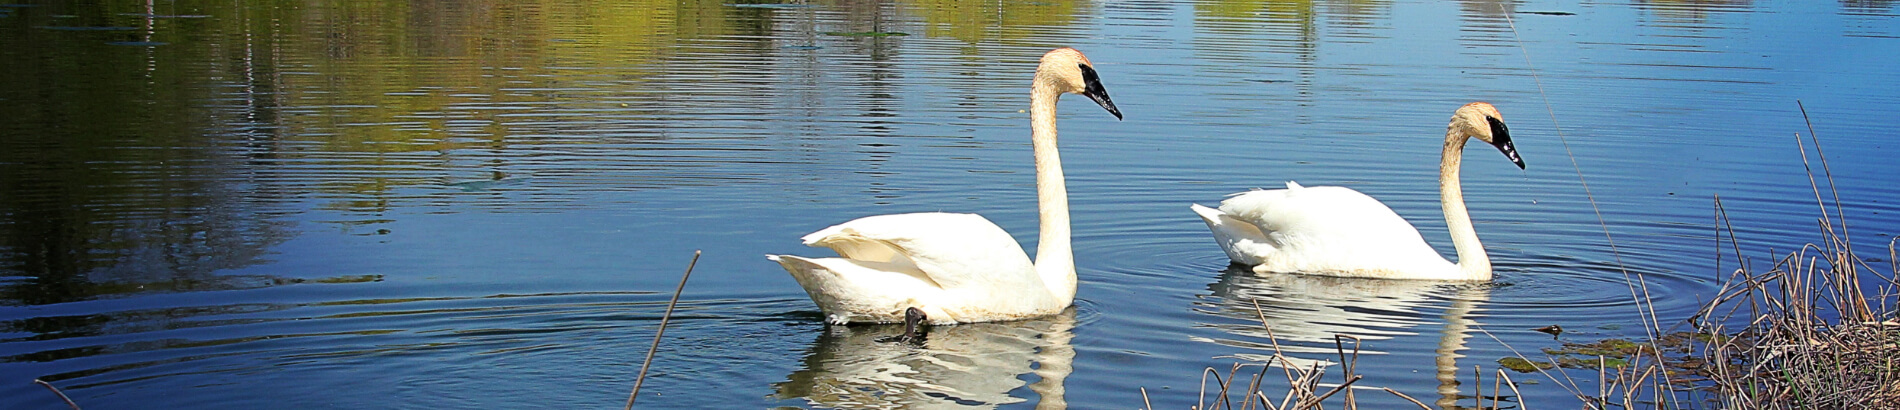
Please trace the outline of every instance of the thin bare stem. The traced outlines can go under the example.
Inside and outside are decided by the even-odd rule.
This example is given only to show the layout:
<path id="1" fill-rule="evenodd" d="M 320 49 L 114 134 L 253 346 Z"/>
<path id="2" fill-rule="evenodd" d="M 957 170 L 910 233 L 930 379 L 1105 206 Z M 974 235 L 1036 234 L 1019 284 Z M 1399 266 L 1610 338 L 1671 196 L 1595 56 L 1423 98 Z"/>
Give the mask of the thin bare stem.
<path id="1" fill-rule="evenodd" d="M 638 393 L 644 381 L 645 376 L 660 343 L 667 325 L 693 269 L 701 254 L 701 250 L 696 250 L 683 275 L 679 285 L 660 321 L 654 340 L 646 355 L 635 384 L 629 396 L 625 409 L 631 410 L 635 402 Z"/>
<path id="2" fill-rule="evenodd" d="M 1531 366 L 1554 383 L 1564 388 L 1574 396 L 1584 400 L 1588 398 L 1575 380 L 1570 378 L 1567 372 L 1557 372 L 1564 378 L 1560 380 L 1550 372 L 1541 367 L 1535 366 Z M 1512 352 L 1515 357 L 1523 360 L 1530 361 L 1530 359 L 1510 345 L 1480 326 L 1473 326 L 1472 328 L 1477 330 Z"/>
<path id="3" fill-rule="evenodd" d="M 1416 399 L 1388 387 L 1383 388 L 1383 390 L 1406 400 L 1418 406 L 1422 409 L 1431 410 L 1431 407 L 1430 407 Z"/>
<path id="4" fill-rule="evenodd" d="M 1474 365 L 1473 369 L 1474 371 L 1474 392 L 1473 396 L 1476 404 L 1475 408 L 1482 409 L 1484 408 L 1483 402 L 1482 377 L 1480 366 Z"/>
<path id="5" fill-rule="evenodd" d="M 1506 386 L 1511 388 L 1517 401 L 1517 408 L 1528 408 L 1528 405 L 1525 400 L 1514 381 L 1500 368 L 1498 372 L 1499 379 L 1503 380 Z"/>
<path id="6" fill-rule="evenodd" d="M 1830 187 L 1835 203 L 1836 215 L 1840 222 L 1842 236 L 1845 241 L 1851 244 L 1851 237 L 1848 232 L 1847 223 L 1844 212 L 1841 207 L 1840 195 L 1831 174 L 1831 169 L 1818 140 L 1818 135 L 1814 130 L 1811 121 L 1803 103 L 1797 98 L 1797 105 L 1803 117 L 1805 125 L 1809 131 L 1810 138 L 1814 144 L 1817 155 L 1823 165 L 1824 175 L 1829 182 Z"/>
<path id="7" fill-rule="evenodd" d="M 1314 398 L 1310 399 L 1310 404 L 1297 407 L 1300 408 L 1305 408 L 1312 405 L 1316 405 L 1328 398 L 1339 391 L 1349 389 L 1351 385 L 1364 378 L 1362 376 L 1354 376 L 1346 381 L 1346 382 Z"/>
<path id="8" fill-rule="evenodd" d="M 80 410 L 80 408 L 73 400 L 52 384 L 36 378 L 33 382 L 42 386 L 56 394 L 59 397 L 73 410 Z"/>
<path id="9" fill-rule="evenodd" d="M 1358 377 L 1356 374 L 1356 366 L 1358 357 L 1361 350 L 1363 341 L 1359 337 L 1343 334 L 1335 334 L 1336 350 L 1339 354 L 1344 372 L 1341 379 L 1352 379 Z M 1346 409 L 1356 409 L 1356 399 L 1353 392 L 1349 390 L 1346 393 Z M 1343 344 L 1343 339 L 1352 339 L 1354 346 L 1350 359 L 1346 356 Z"/>

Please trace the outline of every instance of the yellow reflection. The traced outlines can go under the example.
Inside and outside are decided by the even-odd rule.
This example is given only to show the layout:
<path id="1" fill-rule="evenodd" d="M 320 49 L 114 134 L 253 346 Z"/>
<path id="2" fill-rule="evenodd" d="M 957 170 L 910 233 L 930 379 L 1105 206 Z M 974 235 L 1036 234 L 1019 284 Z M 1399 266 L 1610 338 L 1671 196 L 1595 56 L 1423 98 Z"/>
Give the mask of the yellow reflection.
<path id="1" fill-rule="evenodd" d="M 1245 32 L 1314 33 L 1319 15 L 1340 23 L 1357 23 L 1388 14 L 1391 2 L 1387 0 L 1205 0 L 1194 3 L 1196 21 L 1205 29 L 1238 33 Z"/>
<path id="2" fill-rule="evenodd" d="M 1092 3 L 1072 0 L 1007 1 L 993 0 L 969 1 L 946 0 L 913 0 L 905 2 L 909 12 L 922 18 L 925 36 L 955 38 L 968 43 L 997 40 L 1021 40 L 1050 29 L 1074 25 L 1077 16 L 1093 8 Z"/>
<path id="3" fill-rule="evenodd" d="M 1677 24 L 1691 24 L 1700 25 L 1708 20 L 1715 13 L 1727 12 L 1746 11 L 1752 6 L 1752 0 L 1638 0 L 1634 2 L 1639 9 L 1644 9 L 1655 15 L 1661 22 Z"/>

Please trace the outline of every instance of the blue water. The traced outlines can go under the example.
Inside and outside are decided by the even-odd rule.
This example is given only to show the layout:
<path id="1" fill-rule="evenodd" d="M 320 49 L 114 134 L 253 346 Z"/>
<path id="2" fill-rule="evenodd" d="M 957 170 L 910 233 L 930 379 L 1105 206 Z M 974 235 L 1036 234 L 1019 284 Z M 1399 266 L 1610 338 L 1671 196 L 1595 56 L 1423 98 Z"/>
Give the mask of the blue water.
<path id="1" fill-rule="evenodd" d="M 1633 297 L 1643 282 L 1662 326 L 1676 330 L 1736 267 L 1736 248 L 1758 269 L 1820 237 L 1814 176 L 1830 210 L 1835 188 L 1859 253 L 1882 273 L 1900 217 L 1892 132 L 1900 107 L 1900 31 L 1893 2 L 1402 2 L 806 2 L 771 7 L 714 1 L 215 4 L 194 1 L 0 5 L 0 177 L 0 409 L 51 409 L 65 405 L 31 380 L 50 381 L 87 408 L 596 408 L 623 405 L 675 285 L 695 249 L 703 251 L 643 385 L 639 407 L 1144 407 L 1195 406 L 1203 368 L 1260 362 L 1279 349 L 1302 360 L 1337 360 L 1335 333 L 1363 338 L 1357 386 L 1389 387 L 1438 406 L 1474 406 L 1472 370 L 1517 352 L 1646 334 Z M 1080 286 L 1076 308 L 1048 319 L 937 328 L 923 348 L 874 341 L 902 331 L 890 326 L 827 327 L 800 287 L 764 254 L 829 255 L 798 243 L 800 235 L 864 215 L 925 211 L 979 212 L 1034 249 L 1037 224 L 1027 122 L 1027 86 L 1038 55 L 1060 45 L 1087 52 L 1126 119 L 1119 121 L 1073 96 L 1061 108 L 1062 153 L 1071 195 Z M 1349 186 L 1385 201 L 1449 256 L 1433 171 L 1449 112 L 1467 101 L 1491 101 L 1505 114 L 1526 170 L 1482 149 L 1469 150 L 1463 176 L 1472 216 L 1498 271 L 1489 284 L 1349 280 L 1236 272 L 1186 205 L 1285 182 Z M 1595 391 L 1595 370 L 1572 370 L 1565 381 L 1518 373 L 1526 408 L 1578 408 L 1567 382 Z M 1357 391 L 1367 409 L 1411 405 L 1379 390 Z M 1736 233 L 1717 236 L 1717 194 Z M 1827 161 L 1824 169 L 1800 109 L 1804 104 Z M 1570 331 L 1557 338 L 1531 329 L 1556 324 Z"/>

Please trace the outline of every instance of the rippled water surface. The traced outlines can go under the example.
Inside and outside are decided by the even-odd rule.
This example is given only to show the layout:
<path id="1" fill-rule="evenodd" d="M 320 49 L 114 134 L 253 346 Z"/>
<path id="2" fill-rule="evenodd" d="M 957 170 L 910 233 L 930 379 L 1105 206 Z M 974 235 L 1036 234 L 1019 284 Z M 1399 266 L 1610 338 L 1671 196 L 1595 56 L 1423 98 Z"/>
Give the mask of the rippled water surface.
<path id="1" fill-rule="evenodd" d="M 878 1 L 388 2 L 384 1 L 212 2 L 182 1 L 0 4 L 0 366 L 0 409 L 64 408 L 35 378 L 56 384 L 86 408 L 601 408 L 621 405 L 692 251 L 704 250 L 642 389 L 641 407 L 1142 407 L 1194 406 L 1202 368 L 1258 360 L 1281 348 L 1306 360 L 1335 360 L 1334 333 L 1364 338 L 1360 385 L 1393 387 L 1429 403 L 1473 406 L 1470 368 L 1565 342 L 1643 336 L 1628 279 L 1642 277 L 1666 326 L 1676 326 L 1715 290 L 1739 249 L 1756 264 L 1818 239 L 1816 197 L 1804 165 L 1831 173 L 1854 238 L 1879 270 L 1900 216 L 1894 131 L 1900 128 L 1900 14 L 1892 0 L 1778 2 L 1714 1 Z M 1126 121 L 1071 96 L 1060 112 L 1081 285 L 1075 309 L 1047 319 L 938 328 L 920 348 L 876 341 L 903 331 L 889 326 L 831 327 L 769 254 L 828 255 L 797 237 L 862 215 L 924 211 L 980 212 L 1034 249 L 1036 217 L 1026 111 L 1035 58 L 1057 45 L 1088 52 Z M 1463 173 L 1472 215 L 1499 272 L 1493 284 L 1394 282 L 1253 274 L 1233 269 L 1187 206 L 1286 181 L 1353 187 L 1385 201 L 1449 256 L 1433 173 L 1447 116 L 1467 101 L 1492 101 L 1506 114 L 1526 171 L 1483 149 L 1470 149 Z M 1515 398 L 1535 408 L 1577 408 L 1572 395 L 1545 378 Z M 1717 242 L 1714 196 L 1720 195 L 1740 243 Z M 1829 162 L 1822 170 L 1813 145 L 1796 99 L 1804 103 Z M 1388 394 L 1361 392 L 1369 406 L 1409 405 Z M 1571 331 L 1558 338 L 1530 330 L 1555 323 Z M 1594 370 L 1571 376 L 1595 387 Z"/>

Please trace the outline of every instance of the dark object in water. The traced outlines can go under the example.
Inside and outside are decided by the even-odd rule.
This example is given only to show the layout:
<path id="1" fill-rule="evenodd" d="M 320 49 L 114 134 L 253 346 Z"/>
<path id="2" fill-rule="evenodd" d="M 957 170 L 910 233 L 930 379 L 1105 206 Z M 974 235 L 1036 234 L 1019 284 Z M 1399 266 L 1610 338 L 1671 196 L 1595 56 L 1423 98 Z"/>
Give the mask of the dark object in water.
<path id="1" fill-rule="evenodd" d="M 814 8 L 818 6 L 807 4 L 792 4 L 770 3 L 737 3 L 735 4 L 724 4 L 725 6 L 739 8 L 755 8 L 778 9 Z"/>
<path id="2" fill-rule="evenodd" d="M 821 34 L 829 36 L 860 37 L 880 37 L 903 36 L 909 36 L 909 33 L 897 32 L 885 32 L 871 31 L 869 32 L 825 32 Z"/>
<path id="3" fill-rule="evenodd" d="M 1572 16 L 1577 14 L 1573 12 L 1563 11 L 1520 11 L 1517 13 L 1528 14 L 1540 15 L 1561 16 Z"/>
<path id="4" fill-rule="evenodd" d="M 1506 357 L 1498 360 L 1500 366 L 1519 373 L 1529 373 L 1544 370 L 1548 370 L 1557 367 L 1557 363 L 1549 362 L 1532 361 L 1517 357 Z"/>
<path id="5" fill-rule="evenodd" d="M 927 333 L 925 329 L 927 316 L 924 312 L 914 307 L 906 308 L 905 317 L 905 330 L 903 334 L 896 336 L 879 339 L 878 342 L 895 342 L 920 347 L 925 345 Z"/>
<path id="6" fill-rule="evenodd" d="M 1534 329 L 1533 330 L 1553 335 L 1554 336 L 1561 335 L 1564 330 L 1558 325 L 1550 325 L 1548 326 L 1542 327 Z"/>

